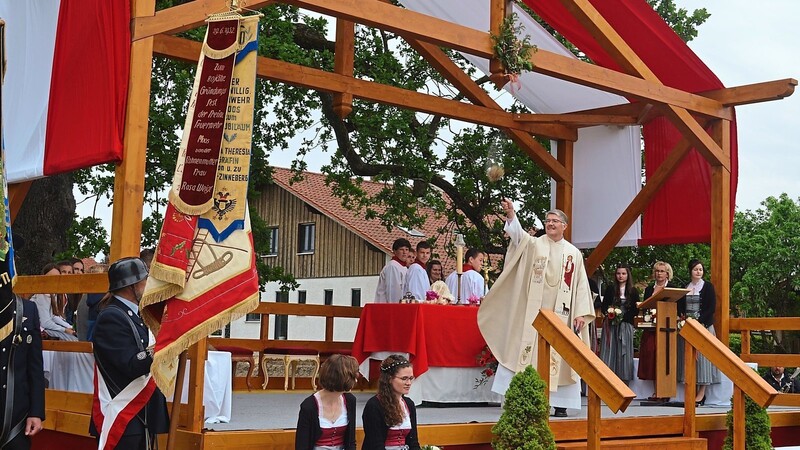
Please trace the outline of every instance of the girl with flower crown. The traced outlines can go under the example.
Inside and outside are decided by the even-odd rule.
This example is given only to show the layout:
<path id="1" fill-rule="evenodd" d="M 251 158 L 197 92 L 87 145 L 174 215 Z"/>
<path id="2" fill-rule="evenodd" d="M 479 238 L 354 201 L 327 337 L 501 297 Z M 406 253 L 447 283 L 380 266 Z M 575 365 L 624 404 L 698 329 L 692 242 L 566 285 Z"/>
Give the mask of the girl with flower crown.
<path id="1" fill-rule="evenodd" d="M 406 397 L 414 380 L 412 364 L 404 357 L 400 355 L 390 355 L 381 363 L 378 393 L 367 401 L 362 415 L 364 434 L 365 435 L 362 450 L 420 450 L 420 446 L 417 432 L 417 420 L 415 407 L 413 401 Z"/>
<path id="2" fill-rule="evenodd" d="M 633 323 L 638 310 L 639 293 L 632 283 L 631 271 L 629 267 L 620 265 L 616 268 L 615 281 L 609 285 L 603 298 L 602 311 L 605 315 L 601 340 L 600 357 L 615 373 L 619 378 L 626 382 L 633 379 L 633 334 L 634 330 Z"/>

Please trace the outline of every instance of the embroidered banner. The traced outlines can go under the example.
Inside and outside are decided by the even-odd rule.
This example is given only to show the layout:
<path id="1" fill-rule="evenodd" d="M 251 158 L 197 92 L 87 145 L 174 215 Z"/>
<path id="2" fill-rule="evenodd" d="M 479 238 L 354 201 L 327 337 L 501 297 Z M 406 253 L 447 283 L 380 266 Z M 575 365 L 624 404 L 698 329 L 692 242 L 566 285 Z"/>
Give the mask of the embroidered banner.
<path id="1" fill-rule="evenodd" d="M 195 215 L 202 214 L 210 208 L 216 175 L 216 169 L 222 142 L 227 107 L 235 56 L 238 49 L 239 19 L 226 17 L 209 21 L 206 37 L 198 66 L 186 121 L 172 188 L 169 195 L 170 201 L 182 212 Z"/>
<path id="2" fill-rule="evenodd" d="M 179 354 L 195 342 L 255 308 L 259 303 L 258 282 L 247 201 L 256 69 L 258 17 L 240 18 L 228 96 L 220 111 L 224 112 L 216 161 L 213 167 L 214 178 L 210 181 L 204 178 L 197 186 L 211 187 L 207 194 L 208 206 L 199 214 L 193 206 L 188 213 L 180 195 L 170 195 L 158 246 L 141 304 L 142 317 L 156 336 L 152 374 L 160 389 L 168 396 L 173 393 Z M 190 166 L 179 161 L 171 194 L 178 192 L 175 188 L 191 178 L 186 172 Z M 187 128 L 184 132 L 184 139 L 194 134 L 205 139 L 210 135 Z M 200 199 L 198 190 L 191 190 L 185 198 Z M 209 64 L 207 59 L 198 65 Z"/>

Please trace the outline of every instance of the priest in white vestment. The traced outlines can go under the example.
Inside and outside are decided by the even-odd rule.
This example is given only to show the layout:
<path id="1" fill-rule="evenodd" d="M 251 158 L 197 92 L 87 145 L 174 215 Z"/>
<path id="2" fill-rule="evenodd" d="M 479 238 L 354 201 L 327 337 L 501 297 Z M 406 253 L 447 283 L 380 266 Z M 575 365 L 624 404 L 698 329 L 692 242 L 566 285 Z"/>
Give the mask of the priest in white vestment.
<path id="1" fill-rule="evenodd" d="M 536 368 L 538 334 L 531 324 L 541 309 L 553 310 L 589 346 L 588 324 L 595 318 L 593 303 L 582 255 L 578 249 L 563 238 L 568 222 L 566 215 L 561 210 L 551 210 L 546 215 L 544 236 L 536 238 L 524 231 L 516 217 L 511 201 L 506 199 L 501 202 L 506 215 L 505 230 L 510 238 L 503 271 L 485 298 L 478 313 L 478 321 L 481 332 L 499 363 L 492 390 L 500 394 L 505 394 L 512 377 L 530 364 Z M 554 350 L 551 355 L 550 403 L 555 407 L 557 416 L 566 416 L 566 408 L 581 409 L 579 377 Z"/>

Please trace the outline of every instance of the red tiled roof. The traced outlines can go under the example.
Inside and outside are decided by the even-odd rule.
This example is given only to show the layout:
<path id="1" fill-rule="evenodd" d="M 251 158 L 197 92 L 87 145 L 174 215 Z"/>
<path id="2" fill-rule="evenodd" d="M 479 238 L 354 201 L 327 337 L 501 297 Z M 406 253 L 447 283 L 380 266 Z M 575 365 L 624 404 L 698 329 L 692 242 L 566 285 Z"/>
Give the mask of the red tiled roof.
<path id="1" fill-rule="evenodd" d="M 453 262 L 446 262 L 447 258 L 444 247 L 444 242 L 453 237 L 439 235 L 438 230 L 447 224 L 446 218 L 437 214 L 434 210 L 423 205 L 417 207 L 420 214 L 427 215 L 427 219 L 424 225 L 416 230 L 423 233 L 424 237 L 414 236 L 402 229 L 395 227 L 390 233 L 377 219 L 369 220 L 346 208 L 342 204 L 342 200 L 334 195 L 331 188 L 325 184 L 325 174 L 310 172 L 302 172 L 303 180 L 299 182 L 289 183 L 295 173 L 290 169 L 274 167 L 273 180 L 278 185 L 370 243 L 388 254 L 392 253 L 392 243 L 399 238 L 405 238 L 409 240 L 414 248 L 420 240 L 436 237 L 436 241 L 433 245 L 433 253 L 438 255 L 442 261 L 446 273 L 453 268 Z M 375 195 L 386 186 L 382 183 L 364 180 L 360 185 L 370 196 Z"/>

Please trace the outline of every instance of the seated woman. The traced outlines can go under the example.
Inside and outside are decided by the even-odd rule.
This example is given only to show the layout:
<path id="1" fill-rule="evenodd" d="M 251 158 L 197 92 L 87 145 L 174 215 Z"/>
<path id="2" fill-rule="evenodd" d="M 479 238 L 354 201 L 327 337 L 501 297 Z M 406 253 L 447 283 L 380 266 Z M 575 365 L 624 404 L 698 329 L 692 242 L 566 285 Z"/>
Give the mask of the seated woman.
<path id="1" fill-rule="evenodd" d="M 358 363 L 354 357 L 337 354 L 333 354 L 320 367 L 320 383 L 323 388 L 301 402 L 295 438 L 295 450 L 355 450 L 356 398 L 349 392 L 356 382 L 358 375 Z"/>
<path id="2" fill-rule="evenodd" d="M 77 341 L 76 333 L 73 327 L 67 322 L 63 316 L 66 299 L 62 294 L 34 294 L 30 300 L 36 303 L 40 320 L 40 324 L 45 334 L 51 338 L 68 341 Z M 59 269 L 53 264 L 49 262 L 42 270 L 42 275 L 60 275 Z"/>
<path id="3" fill-rule="evenodd" d="M 617 266 L 615 274 L 615 281 L 609 285 L 603 298 L 601 310 L 605 316 L 600 349 L 600 357 L 615 373 L 621 380 L 628 382 L 633 379 L 633 323 L 638 311 L 637 304 L 639 300 L 639 292 L 633 285 L 630 267 L 625 266 Z M 608 312 L 609 308 L 621 309 L 621 318 L 612 315 Z"/>
<path id="4" fill-rule="evenodd" d="M 390 355 L 381 363 L 378 393 L 367 401 L 362 415 L 364 432 L 364 441 L 361 450 L 420 450 L 420 445 L 418 440 L 416 411 L 413 401 L 405 397 L 409 390 L 414 379 L 412 365 L 406 358 L 400 355 Z"/>
<path id="5" fill-rule="evenodd" d="M 437 281 L 444 281 L 443 276 L 443 268 L 441 262 L 438 260 L 433 259 L 428 262 L 426 270 L 428 274 L 430 284 L 433 285 Z"/>

